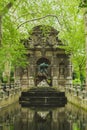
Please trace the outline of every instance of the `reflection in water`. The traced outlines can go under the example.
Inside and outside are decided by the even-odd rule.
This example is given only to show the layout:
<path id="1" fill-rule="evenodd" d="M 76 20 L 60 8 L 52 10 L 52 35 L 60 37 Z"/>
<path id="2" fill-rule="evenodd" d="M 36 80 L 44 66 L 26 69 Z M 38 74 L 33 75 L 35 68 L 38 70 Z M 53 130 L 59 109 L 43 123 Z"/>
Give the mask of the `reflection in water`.
<path id="1" fill-rule="evenodd" d="M 6 109 L 0 111 L 0 130 L 87 130 L 87 113 L 85 112 L 80 109 L 76 108 L 76 107 L 69 104 L 68 104 L 63 108 L 47 109 L 45 108 L 46 109 L 37 108 L 39 109 L 33 108 L 21 108 L 18 104 L 14 104 L 16 105 L 11 106 Z"/>

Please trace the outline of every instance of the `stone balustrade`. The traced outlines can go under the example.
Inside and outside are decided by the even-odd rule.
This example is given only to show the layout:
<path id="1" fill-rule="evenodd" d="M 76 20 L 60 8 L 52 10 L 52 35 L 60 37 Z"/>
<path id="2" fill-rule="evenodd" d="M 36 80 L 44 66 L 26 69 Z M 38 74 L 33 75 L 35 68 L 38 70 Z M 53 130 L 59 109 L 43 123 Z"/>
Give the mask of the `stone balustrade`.
<path id="1" fill-rule="evenodd" d="M 85 89 L 81 89 L 81 87 L 79 85 L 75 86 L 77 85 L 73 86 L 75 85 L 68 85 L 70 84 L 66 85 L 65 90 L 66 93 L 69 93 L 74 96 L 78 96 L 79 98 L 83 99 L 87 98 L 87 91 Z"/>
<path id="2" fill-rule="evenodd" d="M 85 90 L 85 86 L 83 87 L 82 87 L 79 85 L 74 85 L 69 84 L 65 85 L 65 92 L 67 96 L 68 100 L 69 101 L 74 104 L 86 110 L 87 110 L 87 90 Z"/>
<path id="3" fill-rule="evenodd" d="M 6 98 L 9 98 L 11 96 L 21 92 L 21 89 L 20 84 L 16 84 L 12 83 L 13 84 L 8 84 L 2 83 L 0 86 L 0 100 L 2 100 Z"/>

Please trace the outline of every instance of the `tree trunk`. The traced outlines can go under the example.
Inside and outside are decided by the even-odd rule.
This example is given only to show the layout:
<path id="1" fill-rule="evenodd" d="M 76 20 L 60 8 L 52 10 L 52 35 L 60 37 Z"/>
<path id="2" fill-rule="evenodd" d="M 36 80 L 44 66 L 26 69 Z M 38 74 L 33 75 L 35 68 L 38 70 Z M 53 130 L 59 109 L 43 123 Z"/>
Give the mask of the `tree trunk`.
<path id="1" fill-rule="evenodd" d="M 86 57 L 86 84 L 85 88 L 87 91 L 87 13 L 85 13 L 84 16 L 85 28 L 85 45 Z M 86 12 L 86 11 L 85 10 L 85 12 Z"/>
<path id="2" fill-rule="evenodd" d="M 2 19 L 3 17 L 9 10 L 13 5 L 13 2 L 9 2 L 3 9 L 1 12 L 0 19 L 0 47 L 2 44 Z M 5 69 L 3 73 L 4 73 L 4 76 L 7 76 L 8 80 L 9 83 L 10 81 L 10 76 L 11 66 L 9 62 L 7 61 L 5 64 Z M 15 1 L 17 0 L 13 0 Z"/>
<path id="3" fill-rule="evenodd" d="M 1 47 L 2 39 L 2 16 L 0 16 L 0 45 Z"/>

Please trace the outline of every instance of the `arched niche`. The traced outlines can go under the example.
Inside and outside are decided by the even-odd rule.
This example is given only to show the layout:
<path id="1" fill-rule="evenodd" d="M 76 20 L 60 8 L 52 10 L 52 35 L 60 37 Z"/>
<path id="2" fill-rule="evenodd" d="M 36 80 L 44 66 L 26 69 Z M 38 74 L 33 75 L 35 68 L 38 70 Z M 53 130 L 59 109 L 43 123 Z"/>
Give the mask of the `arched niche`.
<path id="1" fill-rule="evenodd" d="M 44 62 L 48 64 L 49 66 L 51 64 L 49 60 L 50 59 L 44 58 L 46 57 L 41 57 L 41 58 L 37 60 L 36 64 L 39 65 Z"/>
<path id="2" fill-rule="evenodd" d="M 51 62 L 49 61 L 50 60 L 44 57 L 43 57 L 39 59 L 38 59 L 36 63 L 36 70 L 35 81 L 36 87 L 41 81 L 45 80 L 48 85 L 51 86 L 52 86 L 51 72 Z"/>

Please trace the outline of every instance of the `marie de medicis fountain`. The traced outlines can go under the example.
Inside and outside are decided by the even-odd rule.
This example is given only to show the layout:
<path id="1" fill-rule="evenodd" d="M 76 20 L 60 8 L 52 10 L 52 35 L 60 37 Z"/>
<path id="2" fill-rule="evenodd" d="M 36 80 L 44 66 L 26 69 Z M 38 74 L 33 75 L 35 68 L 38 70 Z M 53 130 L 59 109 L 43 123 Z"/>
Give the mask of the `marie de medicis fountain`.
<path id="1" fill-rule="evenodd" d="M 15 74 L 16 79 L 20 81 L 22 87 L 22 91 L 23 90 L 19 99 L 19 103 L 23 106 L 61 106 L 66 104 L 67 103 L 67 99 L 65 95 L 65 92 L 63 91 L 65 86 L 66 85 L 71 82 L 72 78 L 71 73 L 71 68 L 70 55 L 65 53 L 65 52 L 66 51 L 59 46 L 64 46 L 60 39 L 59 41 L 58 34 L 59 32 L 55 29 L 52 27 L 44 25 L 41 25 L 37 26 L 32 29 L 31 34 L 28 39 L 24 40 L 23 43 L 27 49 L 28 50 L 27 59 L 29 63 L 27 67 L 25 69 L 21 68 L 17 68 Z M 26 87 L 28 89 L 25 91 Z"/>

